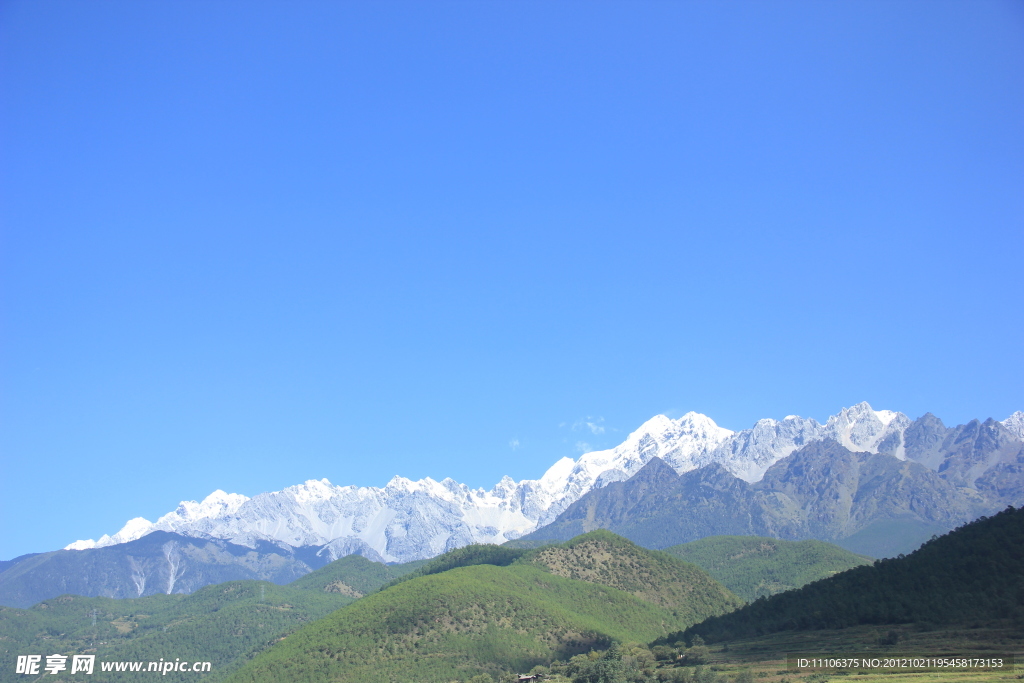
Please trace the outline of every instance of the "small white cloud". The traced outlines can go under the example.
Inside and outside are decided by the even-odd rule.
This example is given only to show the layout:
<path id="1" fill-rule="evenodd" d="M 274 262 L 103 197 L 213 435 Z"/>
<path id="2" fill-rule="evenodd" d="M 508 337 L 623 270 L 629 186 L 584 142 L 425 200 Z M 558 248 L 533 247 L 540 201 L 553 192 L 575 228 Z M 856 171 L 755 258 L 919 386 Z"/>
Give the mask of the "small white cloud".
<path id="1" fill-rule="evenodd" d="M 586 442 L 582 441 L 578 441 L 575 445 L 576 450 L 580 453 L 587 453 L 593 450 L 590 444 Z"/>
<path id="2" fill-rule="evenodd" d="M 604 418 L 602 417 L 598 417 L 586 416 L 588 417 L 576 420 L 572 426 L 573 431 L 587 430 L 595 435 L 599 435 L 605 433 L 605 427 L 603 426 Z"/>
<path id="3" fill-rule="evenodd" d="M 509 441 L 509 445 L 510 447 L 513 451 L 517 450 L 520 446 L 520 441 L 517 439 L 513 439 Z"/>

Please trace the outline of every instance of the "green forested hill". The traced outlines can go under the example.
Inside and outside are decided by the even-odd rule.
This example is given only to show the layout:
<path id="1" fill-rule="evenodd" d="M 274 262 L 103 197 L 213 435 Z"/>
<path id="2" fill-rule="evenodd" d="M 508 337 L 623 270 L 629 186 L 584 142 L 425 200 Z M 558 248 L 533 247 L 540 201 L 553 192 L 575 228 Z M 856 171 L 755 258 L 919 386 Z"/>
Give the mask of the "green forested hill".
<path id="1" fill-rule="evenodd" d="M 217 681 L 278 637 L 352 602 L 354 598 L 258 581 L 238 581 L 208 586 L 188 595 L 156 595 L 133 599 L 91 598 L 67 595 L 45 601 L 27 609 L 0 607 L 0 648 L 6 661 L 20 654 L 97 654 L 97 662 L 117 660 L 156 661 L 162 658 L 212 662 L 212 672 L 204 676 L 203 681 Z M 123 680 L 125 673 L 101 673 L 98 664 L 92 676 L 64 674 L 68 680 Z M 196 681 L 196 675 L 170 672 L 160 679 L 170 681 Z M 0 668 L 0 681 L 19 680 L 13 665 Z"/>
<path id="2" fill-rule="evenodd" d="M 295 633 L 262 654 L 232 677 L 232 682 L 350 680 L 357 681 L 462 681 L 480 673 L 504 674 L 611 644 L 612 640 L 647 641 L 713 614 L 719 614 L 739 606 L 740 600 L 698 568 L 667 555 L 643 549 L 606 531 L 590 533 L 563 545 L 526 552 L 488 546 L 467 547 L 442 556 L 420 569 L 420 575 L 397 583 Z"/>
<path id="3" fill-rule="evenodd" d="M 666 634 L 683 621 L 669 611 L 612 588 L 555 576 L 537 567 L 475 565 L 412 579 L 360 600 L 351 606 L 297 632 L 255 659 L 230 679 L 235 682 L 277 681 L 296 683 L 327 680 L 376 681 L 446 681 L 466 679 L 482 672 L 497 674 L 521 670 L 596 647 L 607 647 L 613 639 L 644 641 Z"/>
<path id="4" fill-rule="evenodd" d="M 480 565 L 508 566 L 528 553 L 528 551 L 490 544 L 472 544 L 448 552 L 430 560 L 416 562 L 401 566 L 419 565 L 410 571 L 405 572 L 384 587 L 389 587 L 414 578 L 436 574 L 460 567 Z"/>
<path id="5" fill-rule="evenodd" d="M 557 575 L 618 588 L 646 601 L 676 611 L 681 618 L 697 621 L 707 614 L 720 611 L 724 606 L 730 609 L 740 607 L 741 601 L 696 565 L 683 561 L 662 552 L 644 549 L 623 538 L 605 530 L 596 530 L 577 537 L 561 545 L 543 548 L 528 553 L 522 561 L 543 567 Z"/>
<path id="6" fill-rule="evenodd" d="M 359 555 L 350 555 L 338 559 L 288 584 L 294 588 L 336 593 L 354 598 L 359 598 L 376 590 L 388 583 L 415 571 L 428 562 L 419 561 L 396 565 L 387 565 L 369 560 Z"/>
<path id="7" fill-rule="evenodd" d="M 872 560 L 826 542 L 814 540 L 790 541 L 754 536 L 715 536 L 666 548 L 665 552 L 698 566 L 746 601 L 750 601 L 799 587 L 860 565 L 870 564 Z"/>
<path id="8" fill-rule="evenodd" d="M 609 531 L 599 529 L 579 536 L 561 545 L 546 545 L 535 550 L 483 544 L 466 546 L 441 555 L 405 576 L 393 581 L 392 585 L 420 576 L 427 576 L 460 567 L 480 565 L 508 566 L 514 564 L 531 564 L 563 577 L 595 583 L 623 590 L 641 599 L 670 609 L 682 616 L 696 621 L 726 605 L 735 608 L 743 602 L 697 566 L 661 552 L 643 548 Z"/>
<path id="9" fill-rule="evenodd" d="M 931 623 L 935 624 L 975 622 L 980 620 L 1011 619 L 1013 623 L 1024 624 L 1024 509 L 1011 508 L 988 518 L 984 517 L 927 543 L 908 556 L 876 561 L 873 565 L 858 567 L 798 589 L 758 600 L 730 614 L 711 618 L 669 638 L 669 642 L 698 635 L 709 641 L 719 641 L 789 630 L 840 628 L 861 624 Z"/>
<path id="10" fill-rule="evenodd" d="M 236 581 L 207 586 L 189 595 L 155 595 L 133 599 L 91 598 L 67 595 L 44 601 L 28 609 L 0 607 L 0 652 L 9 657 L 18 654 L 95 653 L 98 661 L 156 661 L 162 658 L 212 662 L 212 671 L 203 677 L 206 682 L 219 680 L 286 633 L 318 619 L 393 580 L 418 569 L 425 561 L 387 566 L 353 554 L 339 559 L 285 586 L 259 581 Z M 125 675 L 97 671 L 88 680 L 103 681 Z M 169 680 L 195 680 L 195 675 L 170 672 L 161 678 Z M 1 668 L 0 682 L 17 679 L 12 669 Z"/>

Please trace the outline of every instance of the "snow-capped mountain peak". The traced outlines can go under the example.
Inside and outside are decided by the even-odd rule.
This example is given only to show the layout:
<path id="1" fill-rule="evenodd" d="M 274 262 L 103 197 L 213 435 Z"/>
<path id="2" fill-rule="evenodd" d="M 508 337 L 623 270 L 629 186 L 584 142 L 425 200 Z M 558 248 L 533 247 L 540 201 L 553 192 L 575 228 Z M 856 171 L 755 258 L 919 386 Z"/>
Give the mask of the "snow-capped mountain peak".
<path id="1" fill-rule="evenodd" d="M 123 527 L 116 533 L 112 535 L 102 535 L 99 540 L 88 539 L 75 541 L 64 548 L 70 550 L 82 550 L 95 547 L 101 547 L 129 542 L 142 537 L 154 530 L 153 523 L 143 517 L 137 517 L 127 521 Z M 199 505 L 194 501 L 187 501 L 195 505 Z"/>
<path id="2" fill-rule="evenodd" d="M 210 494 L 200 502 L 192 501 L 183 501 L 173 513 L 183 520 L 191 521 L 207 517 L 233 513 L 245 502 L 250 499 L 246 496 L 233 493 L 229 494 L 219 489 Z"/>
<path id="3" fill-rule="evenodd" d="M 901 414 L 897 412 L 886 410 L 879 411 L 873 411 L 876 417 L 883 425 L 887 426 Z"/>
<path id="4" fill-rule="evenodd" d="M 117 534 L 70 544 L 68 550 L 126 543 L 158 529 L 201 538 L 217 538 L 252 547 L 261 540 L 293 546 L 325 546 L 331 556 L 350 551 L 391 562 L 424 559 L 472 542 L 502 543 L 545 525 L 588 491 L 631 477 L 656 456 L 681 473 L 715 462 L 749 483 L 760 480 L 769 467 L 810 442 L 831 438 L 851 450 L 905 457 L 903 437 L 910 421 L 902 412 L 875 410 L 866 402 L 841 410 L 824 423 L 790 414 L 782 420 L 761 419 L 750 428 L 736 432 L 720 427 L 708 416 L 692 411 L 675 420 L 661 414 L 650 418 L 615 448 L 585 453 L 577 459 L 565 457 L 553 464 L 539 479 L 515 481 L 506 475 L 491 490 L 473 489 L 450 478 L 438 482 L 429 477 L 415 481 L 396 475 L 382 487 L 336 486 L 326 479 L 312 480 L 274 492 L 262 493 L 252 498 L 217 490 L 200 502 L 186 501 L 154 522 L 141 518 L 131 519 Z M 1024 413 L 1016 412 L 1001 424 L 1015 434 L 1024 437 Z"/>
<path id="5" fill-rule="evenodd" d="M 1024 439 L 1024 411 L 1016 411 L 1001 423 L 1012 433 L 1019 438 Z"/>
<path id="6" fill-rule="evenodd" d="M 329 500 L 335 495 L 338 488 L 332 484 L 327 478 L 317 480 L 313 479 L 306 481 L 302 484 L 290 487 L 286 489 L 294 498 L 298 502 L 304 504 L 312 503 Z"/>
<path id="7" fill-rule="evenodd" d="M 563 457 L 548 469 L 541 478 L 539 482 L 546 491 L 553 492 L 558 492 L 565 483 L 574 468 L 576 461 L 569 457 Z"/>
<path id="8" fill-rule="evenodd" d="M 718 426 L 713 419 L 701 413 L 691 411 L 686 413 L 674 422 L 680 431 L 697 434 L 713 434 L 718 436 L 718 438 L 723 438 L 733 433 L 732 431 Z"/>
<path id="9" fill-rule="evenodd" d="M 824 436 L 832 439 L 852 451 L 879 452 L 879 446 L 889 437 L 897 432 L 901 434 L 911 422 L 904 414 L 888 410 L 876 411 L 865 401 L 849 408 L 845 408 L 836 415 L 829 418 L 824 428 Z M 898 448 L 892 450 L 898 457 L 902 457 L 902 450 Z"/>

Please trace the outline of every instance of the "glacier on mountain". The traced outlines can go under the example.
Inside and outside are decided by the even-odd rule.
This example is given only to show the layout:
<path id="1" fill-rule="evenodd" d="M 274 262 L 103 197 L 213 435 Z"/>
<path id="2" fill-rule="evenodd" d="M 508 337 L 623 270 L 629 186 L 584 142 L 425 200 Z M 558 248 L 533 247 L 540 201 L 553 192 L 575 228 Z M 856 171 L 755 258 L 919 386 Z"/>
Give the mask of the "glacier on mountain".
<path id="1" fill-rule="evenodd" d="M 711 418 L 691 411 L 675 421 L 661 414 L 650 419 L 614 448 L 559 460 L 539 479 L 517 482 L 506 476 L 490 490 L 472 489 L 449 478 L 439 482 L 429 478 L 415 481 L 396 476 L 382 488 L 334 485 L 325 478 L 250 497 L 216 490 L 200 502 L 186 501 L 154 522 L 139 518 L 132 519 L 115 535 L 73 542 L 65 548 L 77 550 L 129 542 L 158 529 L 198 538 L 219 539 L 250 547 L 264 541 L 294 547 L 317 546 L 332 559 L 355 552 L 377 561 L 404 562 L 431 557 L 471 543 L 501 543 L 522 536 L 548 523 L 590 490 L 629 478 L 656 456 L 662 459 L 681 474 L 715 462 L 747 482 L 759 481 L 769 467 L 808 443 L 830 438 L 851 450 L 888 454 L 905 460 L 904 433 L 911 423 L 905 414 L 886 410 L 875 411 L 866 402 L 844 409 L 823 424 L 791 414 L 782 420 L 762 419 L 749 429 L 735 432 L 718 426 Z M 1018 412 L 1002 423 L 1011 433 L 1024 436 L 1024 413 Z"/>

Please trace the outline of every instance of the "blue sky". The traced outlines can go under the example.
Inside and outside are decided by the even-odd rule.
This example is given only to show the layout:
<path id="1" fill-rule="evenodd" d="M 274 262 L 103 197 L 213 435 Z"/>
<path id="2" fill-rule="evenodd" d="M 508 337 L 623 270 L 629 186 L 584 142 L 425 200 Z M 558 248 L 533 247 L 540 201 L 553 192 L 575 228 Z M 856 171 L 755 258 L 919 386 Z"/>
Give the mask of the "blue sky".
<path id="1" fill-rule="evenodd" d="M 488 488 L 503 475 L 536 478 L 559 457 L 613 445 L 651 416 L 700 410 L 731 430 L 792 413 L 823 419 L 857 401 L 918 416 L 930 410 L 951 424 L 1024 410 L 1021 309 L 1024 295 L 1024 4 L 999 2 L 30 2 L 0 4 L 0 384 L 2 559 L 116 531 L 131 516 L 156 516 L 218 488 L 250 495 L 325 476 L 336 484 L 383 485 L 392 475 L 446 477 Z"/>

